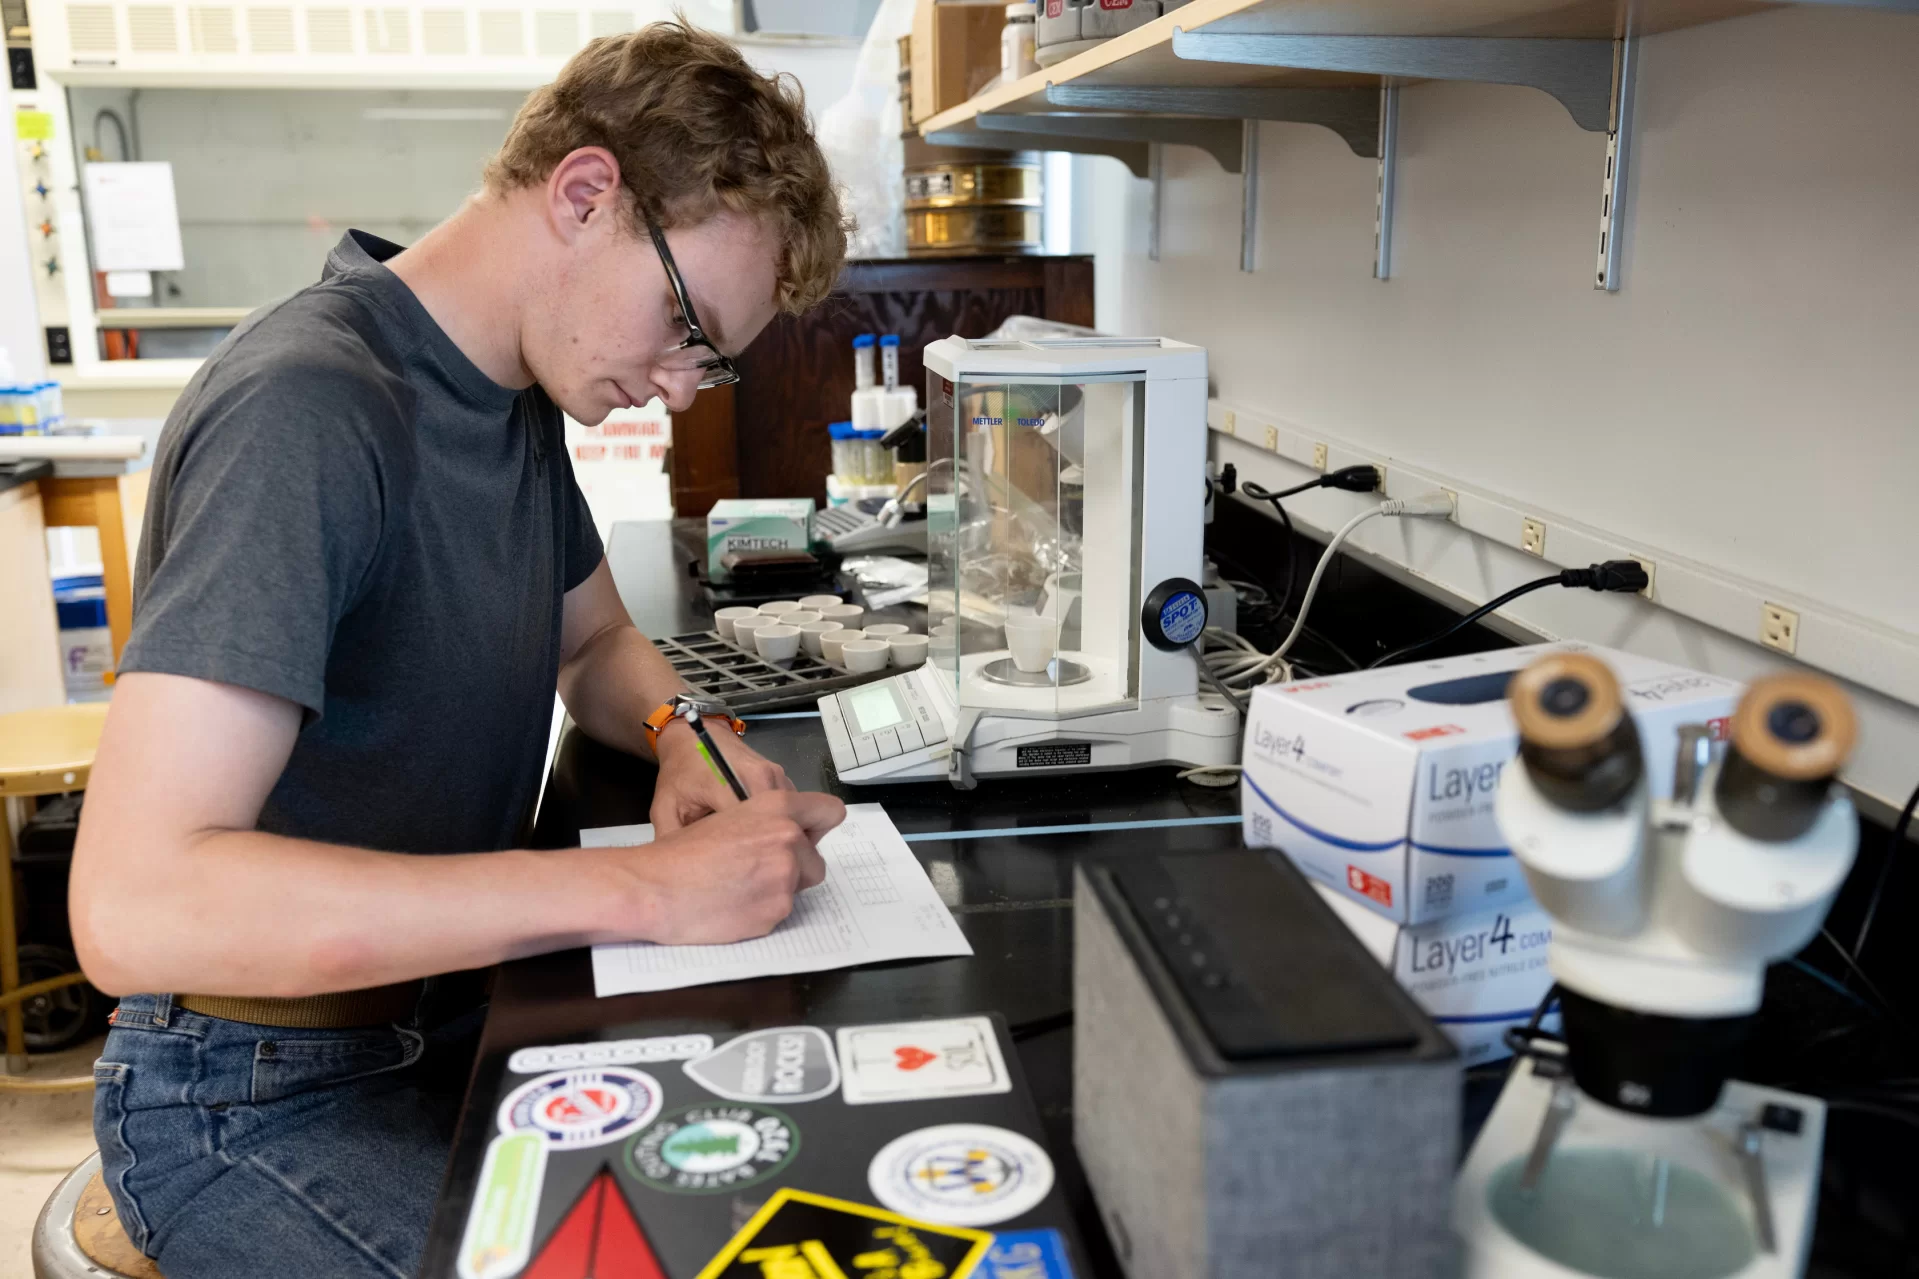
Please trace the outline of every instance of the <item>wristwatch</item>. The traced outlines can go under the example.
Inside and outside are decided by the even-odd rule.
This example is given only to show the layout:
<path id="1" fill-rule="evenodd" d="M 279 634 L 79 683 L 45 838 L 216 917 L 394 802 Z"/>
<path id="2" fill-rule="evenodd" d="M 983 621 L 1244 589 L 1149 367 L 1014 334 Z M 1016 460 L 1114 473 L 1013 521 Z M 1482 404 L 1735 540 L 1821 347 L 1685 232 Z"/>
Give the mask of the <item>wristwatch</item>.
<path id="1" fill-rule="evenodd" d="M 684 718 L 689 710 L 697 712 L 702 719 L 726 723 L 737 736 L 743 736 L 746 728 L 745 722 L 735 716 L 727 705 L 718 699 L 698 697 L 686 694 L 676 694 L 656 709 L 646 720 L 644 725 L 649 747 L 657 753 L 657 742 L 660 734 L 675 718 Z"/>

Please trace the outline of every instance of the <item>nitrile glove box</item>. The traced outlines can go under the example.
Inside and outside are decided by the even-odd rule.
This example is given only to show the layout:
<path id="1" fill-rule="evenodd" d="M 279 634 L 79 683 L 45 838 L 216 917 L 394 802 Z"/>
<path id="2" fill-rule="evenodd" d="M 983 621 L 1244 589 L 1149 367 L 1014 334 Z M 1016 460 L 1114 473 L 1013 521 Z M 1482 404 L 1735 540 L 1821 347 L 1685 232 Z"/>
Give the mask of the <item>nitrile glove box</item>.
<path id="1" fill-rule="evenodd" d="M 1522 647 L 1257 688 L 1249 711 L 1243 749 L 1242 816 L 1247 846 L 1278 846 L 1308 876 L 1399 923 L 1419 923 L 1528 900 L 1527 885 L 1495 821 L 1494 798 L 1501 772 L 1517 752 L 1517 733 L 1505 696 L 1512 675 L 1546 651 L 1586 651 L 1604 660 L 1619 679 L 1640 734 L 1651 794 L 1669 796 L 1680 725 L 1706 723 L 1721 737 L 1742 688 L 1737 682 L 1616 651 L 1571 642 Z"/>
<path id="2" fill-rule="evenodd" d="M 707 517 L 707 564 L 709 580 L 716 582 L 727 581 L 729 576 L 720 564 L 723 556 L 731 552 L 757 550 L 808 550 L 812 542 L 814 504 L 811 498 L 783 499 L 731 499 L 715 502 Z"/>
<path id="3" fill-rule="evenodd" d="M 1455 1043 L 1467 1068 L 1511 1055 L 1504 1039 L 1506 1029 L 1526 1024 L 1553 981 L 1546 960 L 1554 921 L 1532 901 L 1418 925 L 1398 924 L 1360 905 L 1333 888 L 1315 881 L 1314 887 L 1347 927 Z M 1542 1019 L 1543 1029 L 1558 1029 L 1556 1010 Z"/>

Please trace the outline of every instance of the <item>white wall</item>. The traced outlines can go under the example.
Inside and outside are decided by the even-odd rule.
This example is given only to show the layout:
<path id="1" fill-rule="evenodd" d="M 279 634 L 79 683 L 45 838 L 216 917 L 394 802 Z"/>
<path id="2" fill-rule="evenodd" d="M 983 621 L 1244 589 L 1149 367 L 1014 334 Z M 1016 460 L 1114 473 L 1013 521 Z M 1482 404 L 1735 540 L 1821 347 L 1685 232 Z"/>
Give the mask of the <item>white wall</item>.
<path id="1" fill-rule="evenodd" d="M 1238 272 L 1240 183 L 1194 149 L 1167 149 L 1160 263 L 1146 261 L 1148 188 L 1111 161 L 1093 161 L 1100 325 L 1120 332 L 1161 332 L 1207 345 L 1218 397 L 1743 578 L 1919 638 L 1919 217 L 1919 17 L 1807 6 L 1650 38 L 1643 43 L 1623 291 L 1592 291 L 1604 137 L 1580 131 L 1555 101 L 1527 88 L 1432 83 L 1403 90 L 1394 280 L 1371 280 L 1375 169 L 1323 128 L 1263 124 L 1257 274 Z M 1919 776 L 1919 714 L 1903 702 L 1867 695 L 1868 733 L 1855 781 L 1901 800 Z M 1621 633 L 1699 664 L 1750 675 L 1766 651 L 1667 615 Z M 1544 631 L 1612 642 L 1635 605 L 1615 600 L 1578 614 L 1560 591 L 1514 611 Z M 1440 583 L 1475 601 L 1539 572 L 1539 562 L 1481 543 Z M 1291 475 L 1289 464 L 1227 441 L 1215 447 L 1253 469 Z"/>

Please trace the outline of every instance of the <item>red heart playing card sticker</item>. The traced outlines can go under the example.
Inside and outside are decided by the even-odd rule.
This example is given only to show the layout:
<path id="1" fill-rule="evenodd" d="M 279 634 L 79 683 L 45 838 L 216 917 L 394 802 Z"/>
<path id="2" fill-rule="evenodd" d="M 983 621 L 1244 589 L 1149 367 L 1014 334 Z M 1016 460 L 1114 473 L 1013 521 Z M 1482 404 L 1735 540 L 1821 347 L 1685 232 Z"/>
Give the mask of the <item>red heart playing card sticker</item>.
<path id="1" fill-rule="evenodd" d="M 904 1046 L 894 1049 L 898 1066 L 901 1070 L 914 1071 L 936 1060 L 937 1054 L 912 1046 Z"/>

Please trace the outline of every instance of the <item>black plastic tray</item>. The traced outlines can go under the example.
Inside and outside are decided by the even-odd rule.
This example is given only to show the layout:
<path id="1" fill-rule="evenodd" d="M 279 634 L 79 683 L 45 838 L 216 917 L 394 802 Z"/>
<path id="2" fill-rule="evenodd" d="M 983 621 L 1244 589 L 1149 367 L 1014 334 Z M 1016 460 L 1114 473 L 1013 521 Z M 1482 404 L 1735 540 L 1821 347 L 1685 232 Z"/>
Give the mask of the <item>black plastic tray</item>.
<path id="1" fill-rule="evenodd" d="M 722 700 L 737 713 L 769 711 L 815 703 L 824 694 L 875 681 L 897 673 L 890 669 L 856 674 L 831 666 L 801 649 L 790 666 L 783 669 L 722 638 L 717 632 L 709 631 L 657 639 L 655 643 L 675 670 L 697 693 Z"/>

